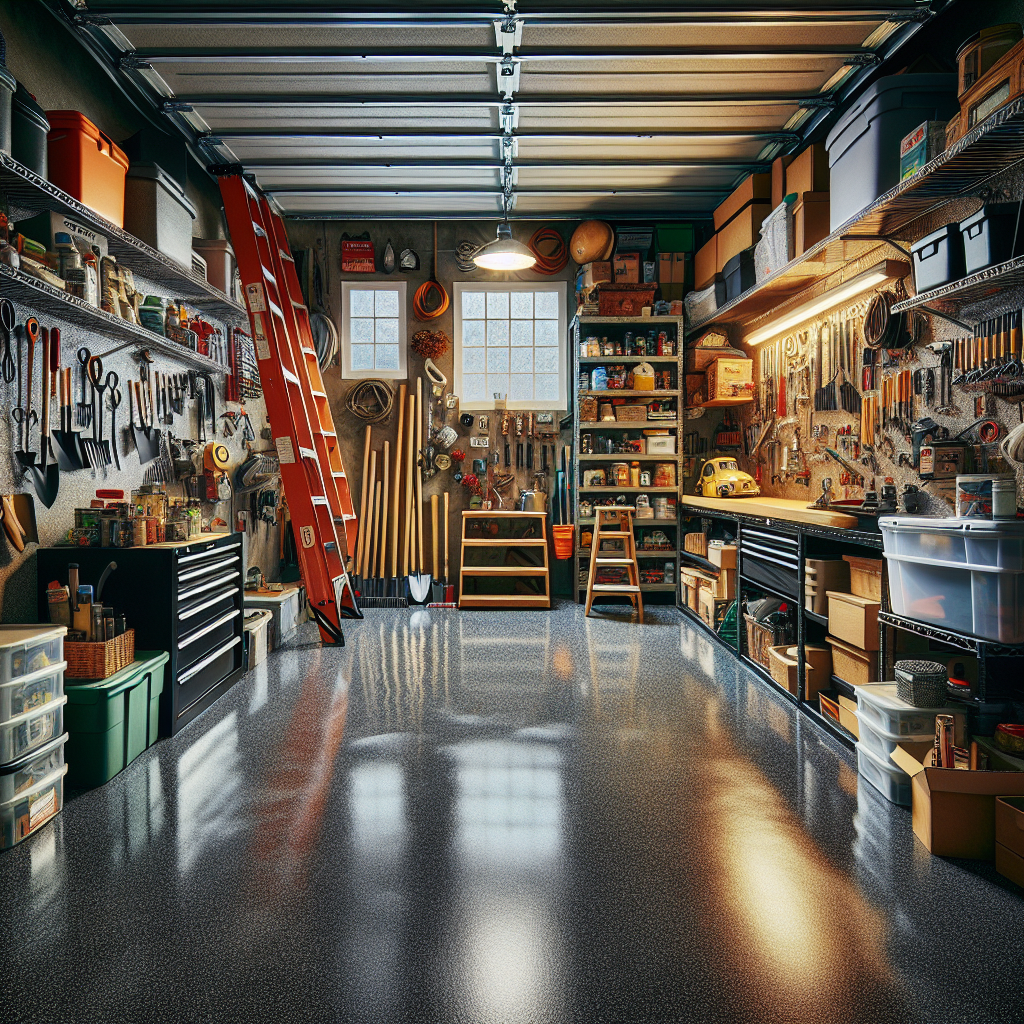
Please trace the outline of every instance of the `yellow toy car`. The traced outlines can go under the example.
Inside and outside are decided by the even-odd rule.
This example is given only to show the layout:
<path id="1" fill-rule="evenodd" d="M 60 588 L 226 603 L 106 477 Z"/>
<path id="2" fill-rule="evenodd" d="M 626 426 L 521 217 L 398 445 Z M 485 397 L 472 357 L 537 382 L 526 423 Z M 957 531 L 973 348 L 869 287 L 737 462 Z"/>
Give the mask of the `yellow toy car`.
<path id="1" fill-rule="evenodd" d="M 708 497 L 757 497 L 760 493 L 760 488 L 751 476 L 739 469 L 737 461 L 730 457 L 716 457 L 707 460 L 702 469 L 697 486 L 696 494 Z"/>

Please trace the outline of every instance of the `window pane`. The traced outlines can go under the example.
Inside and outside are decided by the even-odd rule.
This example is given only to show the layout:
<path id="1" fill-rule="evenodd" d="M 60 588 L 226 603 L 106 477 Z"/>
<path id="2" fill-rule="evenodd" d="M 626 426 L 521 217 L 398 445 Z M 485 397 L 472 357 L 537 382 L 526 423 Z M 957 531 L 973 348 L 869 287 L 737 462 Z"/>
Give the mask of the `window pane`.
<path id="1" fill-rule="evenodd" d="M 535 353 L 536 362 L 535 366 L 538 373 L 557 373 L 558 369 L 558 350 L 555 348 L 538 348 Z"/>
<path id="2" fill-rule="evenodd" d="M 540 401 L 557 401 L 559 397 L 558 380 L 558 374 L 552 374 L 548 375 L 537 375 L 535 379 L 535 391 L 536 399 Z"/>
<path id="3" fill-rule="evenodd" d="M 485 293 L 481 291 L 464 291 L 461 296 L 462 306 L 462 316 L 465 318 L 483 318 L 485 315 Z"/>
<path id="4" fill-rule="evenodd" d="M 533 293 L 516 291 L 511 294 L 511 314 L 513 318 L 528 319 L 532 319 L 534 315 L 534 304 Z"/>
<path id="5" fill-rule="evenodd" d="M 487 374 L 487 397 L 493 397 L 494 393 L 498 393 L 502 395 L 507 395 L 509 388 L 509 378 L 507 374 Z"/>
<path id="6" fill-rule="evenodd" d="M 483 346 L 485 341 L 485 324 L 483 320 L 467 320 L 463 322 L 462 341 L 463 345 L 469 347 Z"/>
<path id="7" fill-rule="evenodd" d="M 375 345 L 376 359 L 376 369 L 385 370 L 397 370 L 399 367 L 399 345 Z"/>
<path id="8" fill-rule="evenodd" d="M 485 378 L 483 374 L 467 374 L 463 376 L 463 400 L 470 402 L 479 402 L 491 397 L 486 393 L 485 382 Z"/>
<path id="9" fill-rule="evenodd" d="M 389 290 L 379 290 L 375 292 L 375 315 L 378 317 L 390 317 L 397 318 L 399 314 L 399 304 L 397 291 Z"/>
<path id="10" fill-rule="evenodd" d="M 534 342 L 534 322 L 531 320 L 513 320 L 511 327 L 511 344 L 518 347 L 525 346 L 532 346 Z"/>
<path id="11" fill-rule="evenodd" d="M 371 290 L 358 289 L 349 290 L 350 310 L 350 317 L 372 317 L 374 314 L 374 292 Z"/>
<path id="12" fill-rule="evenodd" d="M 508 372 L 509 366 L 509 350 L 504 348 L 493 348 L 487 350 L 487 369 L 489 373 L 494 373 L 499 372 L 504 373 Z"/>
<path id="13" fill-rule="evenodd" d="M 508 292 L 494 292 L 488 291 L 486 296 L 487 306 L 487 315 L 488 319 L 495 318 L 508 318 L 509 314 L 509 296 Z"/>
<path id="14" fill-rule="evenodd" d="M 397 346 L 399 343 L 399 323 L 397 319 L 378 319 L 376 322 L 376 332 L 375 341 L 377 345 Z"/>
<path id="15" fill-rule="evenodd" d="M 372 344 L 374 340 L 374 323 L 373 319 L 358 319 L 354 318 L 350 320 L 350 340 L 353 345 Z"/>
<path id="16" fill-rule="evenodd" d="M 513 373 L 532 373 L 534 366 L 534 353 L 532 348 L 515 348 L 511 350 L 511 369 Z"/>
<path id="17" fill-rule="evenodd" d="M 535 317 L 539 319 L 557 319 L 558 315 L 558 293 L 551 291 L 535 292 Z"/>
<path id="18" fill-rule="evenodd" d="M 372 370 L 374 367 L 374 346 L 370 345 L 353 345 L 351 348 L 351 364 L 353 370 Z"/>
<path id="19" fill-rule="evenodd" d="M 462 365 L 464 373 L 482 373 L 485 368 L 485 350 L 482 348 L 468 348 L 463 351 Z"/>
<path id="20" fill-rule="evenodd" d="M 529 401 L 533 399 L 533 374 L 512 374 L 511 379 L 511 389 L 509 395 L 509 401 Z"/>
<path id="21" fill-rule="evenodd" d="M 507 347 L 509 342 L 509 323 L 505 320 L 487 320 L 487 342 L 489 347 L 496 346 L 502 346 Z"/>
<path id="22" fill-rule="evenodd" d="M 558 321 L 537 320 L 535 323 L 535 344 L 539 347 L 557 347 L 559 339 Z"/>

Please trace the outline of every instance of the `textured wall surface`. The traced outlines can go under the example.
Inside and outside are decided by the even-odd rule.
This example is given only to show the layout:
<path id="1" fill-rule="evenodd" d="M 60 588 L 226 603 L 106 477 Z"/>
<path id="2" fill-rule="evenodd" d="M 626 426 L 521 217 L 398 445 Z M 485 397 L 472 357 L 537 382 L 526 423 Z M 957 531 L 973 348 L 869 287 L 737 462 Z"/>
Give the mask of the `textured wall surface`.
<path id="1" fill-rule="evenodd" d="M 45 109 L 79 109 L 117 142 L 145 126 L 145 119 L 98 69 L 68 30 L 39 3 L 21 2 L 0 3 L 0 28 L 6 40 L 8 66 Z M 96 474 L 87 469 L 61 474 L 59 498 L 50 510 L 34 500 L 39 542 L 44 545 L 57 543 L 73 523 L 73 509 L 88 505 L 97 488 L 118 488 L 128 492 L 142 482 L 143 472 L 132 445 L 128 428 L 128 392 L 117 414 L 122 470 Z M 0 619 L 5 622 L 35 621 L 37 590 L 35 544 L 19 555 L 4 537 L 0 542 Z M 62 341 L 61 364 L 77 369 L 76 351 L 83 346 L 103 358 L 105 372 L 112 370 L 124 379 L 139 379 L 134 344 L 109 357 L 104 354 L 120 346 L 122 341 L 48 317 L 39 317 L 42 326 L 60 328 Z M 224 237 L 218 186 L 196 165 L 191 165 L 188 194 L 197 210 L 193 236 Z M 31 482 L 23 476 L 14 452 L 16 436 L 9 415 L 0 419 L 0 493 L 33 493 Z M 249 563 L 258 565 L 273 579 L 278 574 L 278 530 L 261 524 L 249 536 Z M 198 413 L 188 410 L 169 429 L 178 436 L 195 436 Z M 186 363 L 154 353 L 153 370 L 170 374 L 188 369 Z M 234 518 L 230 502 L 204 506 L 205 517 L 218 515 L 231 524 Z M 232 470 L 246 456 L 240 436 L 224 440 L 231 452 Z M 266 419 L 263 401 L 249 403 L 248 410 L 257 433 Z M 0 381 L 0 398 L 6 411 L 15 405 L 16 382 L 8 385 Z M 139 278 L 136 287 L 148 294 L 171 294 Z M 34 406 L 39 392 L 41 348 L 37 345 Z M 218 378 L 217 412 L 225 411 L 223 378 Z M 19 323 L 36 311 L 16 304 Z M 177 485 L 168 485 L 171 495 L 179 493 Z M 256 447 L 267 446 L 257 439 Z"/>

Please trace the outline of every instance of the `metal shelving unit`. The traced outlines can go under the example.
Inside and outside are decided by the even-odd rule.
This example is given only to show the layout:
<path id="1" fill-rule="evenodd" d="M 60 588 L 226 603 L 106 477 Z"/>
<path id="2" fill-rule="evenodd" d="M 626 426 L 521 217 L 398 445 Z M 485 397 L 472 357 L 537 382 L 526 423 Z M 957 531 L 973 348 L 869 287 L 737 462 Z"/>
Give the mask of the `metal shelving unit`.
<path id="1" fill-rule="evenodd" d="M 571 498 L 574 521 L 577 525 L 573 564 L 574 595 L 579 604 L 587 588 L 580 585 L 580 567 L 590 556 L 589 549 L 580 549 L 580 528 L 593 525 L 595 519 L 578 517 L 580 495 L 648 494 L 659 495 L 678 494 L 682 467 L 682 436 L 683 374 L 682 349 L 685 327 L 683 317 L 627 317 L 577 316 L 570 325 L 570 341 L 573 351 L 573 380 L 578 383 L 582 367 L 601 365 L 635 365 L 646 361 L 658 367 L 675 367 L 677 385 L 675 389 L 646 391 L 618 389 L 578 391 L 573 411 L 573 456 Z M 676 356 L 580 356 L 580 342 L 593 327 L 598 334 L 603 326 L 618 334 L 631 327 L 642 330 L 670 328 L 674 334 Z M 634 462 L 650 464 L 657 462 L 674 462 L 676 467 L 676 487 L 583 487 L 580 465 L 585 463 Z M 632 454 L 634 453 L 581 455 L 578 444 L 581 431 L 636 431 L 646 429 L 668 429 L 676 438 L 675 455 Z M 633 398 L 654 401 L 665 398 L 676 399 L 676 417 L 670 420 L 628 421 L 581 421 L 579 417 L 579 399 L 586 397 L 602 399 Z M 640 584 L 643 593 L 674 593 L 678 587 L 678 554 L 676 550 L 646 552 L 638 548 L 637 556 L 675 562 L 676 578 L 674 583 Z M 678 520 L 652 519 L 634 520 L 634 530 L 648 529 L 678 530 Z"/>
<path id="2" fill-rule="evenodd" d="M 927 307 L 933 304 L 940 304 L 944 313 L 958 313 L 964 308 L 1004 294 L 1003 302 L 986 303 L 984 316 L 976 319 L 988 319 L 1001 313 L 1020 308 L 1021 296 L 1017 289 L 1024 285 L 1024 257 L 1018 257 L 1012 260 L 984 269 L 959 280 L 922 293 L 893 305 L 892 312 L 898 313 L 914 309 L 931 312 Z"/>
<path id="3" fill-rule="evenodd" d="M 219 373 L 229 372 L 229 367 L 172 341 L 161 335 L 101 310 L 72 295 L 29 275 L 0 264 L 0 295 L 28 306 L 35 311 L 53 316 L 120 343 L 120 347 L 131 345 L 158 351 L 185 364 L 201 369 Z M 106 356 L 109 351 L 97 351 L 97 356 Z"/>
<path id="4" fill-rule="evenodd" d="M 107 240 L 109 253 L 139 276 L 164 286 L 173 292 L 174 296 L 196 305 L 209 315 L 222 320 L 231 325 L 247 324 L 247 315 L 243 306 L 187 268 L 128 233 L 4 153 L 0 152 L 0 189 L 7 199 L 9 219 L 15 222 L 45 211 L 62 212 L 104 235 Z"/>

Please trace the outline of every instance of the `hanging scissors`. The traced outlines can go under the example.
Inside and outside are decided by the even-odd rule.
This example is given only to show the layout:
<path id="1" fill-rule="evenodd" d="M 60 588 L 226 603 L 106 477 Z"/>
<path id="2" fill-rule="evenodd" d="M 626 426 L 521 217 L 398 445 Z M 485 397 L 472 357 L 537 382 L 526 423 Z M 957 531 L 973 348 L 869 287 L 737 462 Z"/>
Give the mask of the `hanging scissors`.
<path id="1" fill-rule="evenodd" d="M 116 412 L 122 401 L 122 392 L 119 386 L 119 378 L 115 372 L 111 371 L 108 375 L 108 387 L 111 376 L 114 378 L 109 394 L 109 403 L 111 411 L 111 439 L 110 443 L 112 451 L 114 463 L 117 470 L 121 470 L 118 451 L 118 438 L 116 424 Z"/>
<path id="2" fill-rule="evenodd" d="M 0 327 L 3 331 L 3 352 L 0 358 L 0 373 L 6 383 L 10 383 L 14 380 L 16 373 L 16 366 L 11 349 L 11 338 L 16 322 L 15 310 L 11 301 L 5 298 L 0 300 Z"/>

